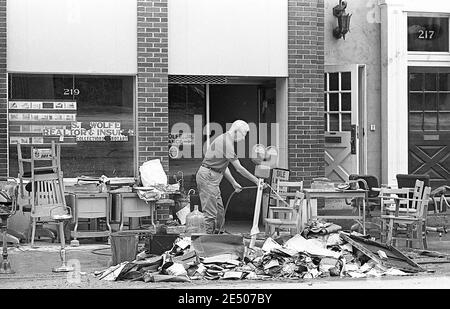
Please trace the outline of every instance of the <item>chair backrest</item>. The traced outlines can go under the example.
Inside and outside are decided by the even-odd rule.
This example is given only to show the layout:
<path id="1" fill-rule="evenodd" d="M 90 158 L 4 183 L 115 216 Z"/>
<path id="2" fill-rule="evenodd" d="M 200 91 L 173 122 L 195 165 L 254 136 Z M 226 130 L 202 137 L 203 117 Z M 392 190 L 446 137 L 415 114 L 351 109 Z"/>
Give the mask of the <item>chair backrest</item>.
<path id="1" fill-rule="evenodd" d="M 383 214 L 386 209 L 396 205 L 396 204 L 399 200 L 399 198 L 408 198 L 410 192 L 410 188 L 381 188 L 381 190 L 379 194 L 381 209 L 381 214 Z"/>
<path id="2" fill-rule="evenodd" d="M 424 181 L 417 179 L 414 186 L 411 199 L 411 203 L 408 203 L 408 206 L 416 210 L 418 207 L 420 203 L 421 198 L 422 199 L 424 187 Z"/>
<path id="3" fill-rule="evenodd" d="M 424 186 L 430 186 L 430 176 L 425 174 L 416 174 L 418 175 L 412 174 L 397 174 L 396 176 L 398 188 L 413 188 L 415 185 L 416 180 L 420 180 L 424 182 Z"/>
<path id="4" fill-rule="evenodd" d="M 31 177 L 32 174 L 49 172 L 57 172 L 61 171 L 60 158 L 60 144 L 52 141 L 50 146 L 45 144 L 41 145 L 27 145 L 26 149 L 19 143 L 17 143 L 18 162 L 19 170 L 19 177 Z"/>
<path id="5" fill-rule="evenodd" d="M 399 189 L 382 188 L 380 194 L 382 213 L 388 206 L 395 206 L 395 216 L 406 216 L 420 218 L 426 218 L 426 210 L 424 214 L 424 209 L 427 209 L 430 198 L 431 187 L 424 185 L 424 181 L 416 180 L 414 188 L 397 188 Z"/>
<path id="6" fill-rule="evenodd" d="M 422 198 L 417 208 L 418 217 L 421 218 L 425 221 L 427 216 L 428 210 L 428 206 L 430 199 L 431 191 L 431 187 L 427 186 L 425 186 L 423 191 Z"/>
<path id="7" fill-rule="evenodd" d="M 371 189 L 374 188 L 379 188 L 379 182 L 377 177 L 373 175 L 364 175 L 352 174 L 349 176 L 349 180 L 357 180 L 360 188 L 362 188 L 369 191 L 368 193 L 368 197 L 371 198 L 380 196 L 379 195 L 379 191 L 375 191 Z"/>
<path id="8" fill-rule="evenodd" d="M 303 181 L 297 182 L 282 181 L 278 181 L 276 185 L 276 189 L 275 190 L 280 197 L 289 204 L 292 202 L 290 201 L 294 202 L 297 196 L 297 192 L 302 192 L 303 190 Z M 275 197 L 277 202 L 276 203 L 277 207 L 282 207 L 287 206 L 286 204 L 282 202 L 279 198 Z"/>
<path id="9" fill-rule="evenodd" d="M 50 217 L 51 215 L 61 215 L 66 214 L 67 209 L 64 192 L 64 186 L 62 172 L 57 173 L 51 173 L 34 175 L 33 183 L 32 181 L 31 202 L 32 207 L 31 212 L 31 217 Z"/>

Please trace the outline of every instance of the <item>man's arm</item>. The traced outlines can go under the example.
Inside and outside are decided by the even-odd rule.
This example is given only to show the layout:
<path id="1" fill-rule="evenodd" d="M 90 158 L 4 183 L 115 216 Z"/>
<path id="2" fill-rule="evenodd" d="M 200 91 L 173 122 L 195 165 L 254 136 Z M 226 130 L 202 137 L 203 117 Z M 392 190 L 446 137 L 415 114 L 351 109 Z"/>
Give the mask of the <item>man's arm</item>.
<path id="1" fill-rule="evenodd" d="M 232 175 L 228 167 L 227 167 L 224 173 L 225 178 L 229 181 L 235 190 L 235 191 L 239 192 L 243 189 L 242 188 L 236 181 Z"/>
<path id="2" fill-rule="evenodd" d="M 256 177 L 240 164 L 240 162 L 237 158 L 236 160 L 233 160 L 232 163 L 237 172 L 257 185 L 258 185 L 259 182 L 257 177 Z"/>

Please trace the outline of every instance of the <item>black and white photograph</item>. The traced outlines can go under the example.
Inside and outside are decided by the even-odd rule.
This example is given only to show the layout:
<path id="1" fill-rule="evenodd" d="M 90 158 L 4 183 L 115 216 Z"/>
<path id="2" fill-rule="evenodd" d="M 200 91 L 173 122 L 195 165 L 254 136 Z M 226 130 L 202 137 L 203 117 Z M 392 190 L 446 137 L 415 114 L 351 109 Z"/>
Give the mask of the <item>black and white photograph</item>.
<path id="1" fill-rule="evenodd" d="M 122 296 L 131 307 L 159 297 L 168 305 L 193 305 L 206 307 L 225 304 L 282 305 L 294 296 L 299 305 L 309 298 L 321 307 L 321 299 L 358 306 L 352 295 L 329 294 L 329 290 L 433 290 L 450 288 L 450 0 L 0 0 L 0 251 L 0 289 L 18 290 L 145 290 L 148 296 Z M 67 303 L 72 296 L 56 301 L 50 295 L 38 299 L 55 304 Z M 421 298 L 413 295 L 401 296 L 411 300 Z M 377 299 L 377 291 L 365 294 Z"/>

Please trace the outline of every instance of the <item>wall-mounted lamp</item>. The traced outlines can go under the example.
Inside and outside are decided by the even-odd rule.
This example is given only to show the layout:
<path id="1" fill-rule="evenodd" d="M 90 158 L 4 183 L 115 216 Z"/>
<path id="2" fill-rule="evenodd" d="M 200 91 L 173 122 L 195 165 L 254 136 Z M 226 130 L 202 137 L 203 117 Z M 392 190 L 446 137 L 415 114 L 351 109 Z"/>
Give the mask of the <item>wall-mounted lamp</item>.
<path id="1" fill-rule="evenodd" d="M 333 9 L 333 14 L 338 20 L 338 27 L 337 27 L 333 29 L 333 33 L 334 37 L 338 39 L 343 38 L 345 41 L 345 36 L 348 31 L 349 33 L 350 25 L 350 20 L 352 15 L 345 12 L 345 10 L 347 6 L 347 2 L 342 0 L 340 0 L 338 5 L 336 5 Z"/>

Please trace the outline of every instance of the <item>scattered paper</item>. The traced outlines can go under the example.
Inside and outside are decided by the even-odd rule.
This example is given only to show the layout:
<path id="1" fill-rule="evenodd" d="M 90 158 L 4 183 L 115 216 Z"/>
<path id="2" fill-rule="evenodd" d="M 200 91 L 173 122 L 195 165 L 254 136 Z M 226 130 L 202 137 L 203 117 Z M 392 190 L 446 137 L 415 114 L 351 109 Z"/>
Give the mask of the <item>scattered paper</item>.
<path id="1" fill-rule="evenodd" d="M 388 258 L 385 252 L 381 250 L 378 250 L 377 253 L 381 259 L 385 260 L 389 259 Z"/>
<path id="2" fill-rule="evenodd" d="M 262 247 L 262 250 L 266 252 L 270 252 L 273 249 L 281 249 L 282 247 L 281 245 L 276 242 L 271 238 L 267 238 Z"/>
<path id="3" fill-rule="evenodd" d="M 279 264 L 278 260 L 272 260 L 264 266 L 264 269 L 267 270 L 273 267 L 278 266 L 279 266 Z"/>
<path id="4" fill-rule="evenodd" d="M 347 274 L 353 278 L 362 278 L 366 277 L 366 274 L 357 272 L 355 271 L 350 271 L 352 272 L 347 272 Z"/>
<path id="5" fill-rule="evenodd" d="M 296 235 L 285 243 L 285 247 L 289 249 L 295 250 L 298 252 L 306 252 L 312 255 L 319 256 L 325 256 L 337 258 L 341 257 L 341 253 L 329 250 L 324 248 L 321 242 L 315 239 L 306 239 L 300 235 Z"/>
<path id="6" fill-rule="evenodd" d="M 402 271 L 398 269 L 392 268 L 388 269 L 385 273 L 386 275 L 397 276 L 408 276 L 409 274 Z"/>
<path id="7" fill-rule="evenodd" d="M 177 212 L 176 213 L 177 216 L 180 221 L 181 224 L 184 225 L 186 224 L 186 218 L 187 216 L 190 212 L 190 204 L 186 204 L 188 205 L 181 209 Z"/>
<path id="8" fill-rule="evenodd" d="M 233 279 L 237 280 L 242 278 L 243 274 L 242 272 L 234 271 L 229 271 L 224 273 L 223 279 Z"/>

